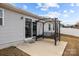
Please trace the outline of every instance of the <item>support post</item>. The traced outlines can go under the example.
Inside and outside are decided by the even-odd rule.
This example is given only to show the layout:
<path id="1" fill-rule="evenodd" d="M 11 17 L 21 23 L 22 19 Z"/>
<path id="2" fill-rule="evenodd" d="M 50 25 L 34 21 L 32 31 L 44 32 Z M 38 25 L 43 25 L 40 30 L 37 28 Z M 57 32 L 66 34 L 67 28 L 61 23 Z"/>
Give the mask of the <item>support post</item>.
<path id="1" fill-rule="evenodd" d="M 37 41 L 37 20 L 36 23 L 36 37 L 35 41 Z"/>
<path id="2" fill-rule="evenodd" d="M 55 20 L 55 31 L 54 35 L 55 45 L 57 44 L 56 41 L 57 41 L 56 36 L 57 36 L 56 31 L 57 33 L 56 26 L 56 17 Z"/>
<path id="3" fill-rule="evenodd" d="M 44 40 L 44 22 L 43 24 L 43 30 L 42 28 L 43 32 L 42 35 Z"/>
<path id="4" fill-rule="evenodd" d="M 59 22 L 59 42 L 60 40 L 60 20 Z"/>

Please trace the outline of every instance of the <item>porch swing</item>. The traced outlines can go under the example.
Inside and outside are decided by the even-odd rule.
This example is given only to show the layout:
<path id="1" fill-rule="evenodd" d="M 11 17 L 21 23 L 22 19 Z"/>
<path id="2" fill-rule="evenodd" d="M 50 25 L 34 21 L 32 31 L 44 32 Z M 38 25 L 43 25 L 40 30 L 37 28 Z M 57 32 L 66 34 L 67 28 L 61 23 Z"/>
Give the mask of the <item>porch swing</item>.
<path id="1" fill-rule="evenodd" d="M 54 43 L 56 46 L 58 39 L 60 42 L 60 20 L 59 22 L 58 18 L 53 18 L 55 19 L 49 18 L 43 18 L 45 19 L 41 19 L 35 22 L 37 23 L 40 22 L 38 23 L 42 23 L 43 27 L 42 28 L 42 35 L 38 36 L 36 32 L 36 41 L 38 41 L 38 38 L 42 37 L 43 39 L 48 36 L 44 35 L 50 33 L 51 33 L 50 37 L 53 39 L 54 39 L 55 42 Z M 44 26 L 47 22 L 48 24 L 48 22 L 53 24 L 53 31 L 51 32 L 46 32 L 48 33 L 44 32 Z M 40 27 L 40 29 L 41 29 L 41 28 Z"/>

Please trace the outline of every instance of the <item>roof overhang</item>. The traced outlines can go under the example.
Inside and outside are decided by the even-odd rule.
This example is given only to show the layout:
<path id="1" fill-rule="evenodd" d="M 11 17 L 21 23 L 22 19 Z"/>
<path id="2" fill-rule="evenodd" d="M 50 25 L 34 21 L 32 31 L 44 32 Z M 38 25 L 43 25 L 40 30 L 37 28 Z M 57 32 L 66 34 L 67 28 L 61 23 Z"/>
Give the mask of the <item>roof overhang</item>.
<path id="1" fill-rule="evenodd" d="M 28 16 L 38 19 L 42 19 L 42 16 L 39 16 L 30 12 L 27 11 L 19 8 L 17 8 L 11 4 L 7 3 L 0 3 L 0 7 L 14 12 Z"/>

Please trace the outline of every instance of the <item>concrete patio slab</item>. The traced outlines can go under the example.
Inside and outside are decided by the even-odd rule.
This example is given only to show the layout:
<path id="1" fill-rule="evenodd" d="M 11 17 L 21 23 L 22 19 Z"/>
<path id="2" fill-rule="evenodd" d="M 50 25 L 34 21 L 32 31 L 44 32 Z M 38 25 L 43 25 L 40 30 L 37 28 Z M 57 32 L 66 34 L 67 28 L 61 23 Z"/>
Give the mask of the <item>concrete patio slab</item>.
<path id="1" fill-rule="evenodd" d="M 61 41 L 59 43 L 59 40 L 56 46 L 54 44 L 54 40 L 50 40 L 46 39 L 45 40 L 37 41 L 34 43 L 21 43 L 17 45 L 17 49 L 18 48 L 26 53 L 27 53 L 32 56 L 62 56 L 62 55 L 67 44 L 67 42 Z"/>

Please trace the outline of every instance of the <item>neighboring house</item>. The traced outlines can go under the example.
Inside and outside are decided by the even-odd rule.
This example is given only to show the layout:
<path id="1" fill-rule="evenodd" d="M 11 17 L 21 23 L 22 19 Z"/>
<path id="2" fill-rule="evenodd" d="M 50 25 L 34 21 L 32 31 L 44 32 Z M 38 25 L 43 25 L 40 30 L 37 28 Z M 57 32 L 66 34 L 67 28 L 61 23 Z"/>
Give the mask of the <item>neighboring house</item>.
<path id="1" fill-rule="evenodd" d="M 79 29 L 79 22 L 75 24 L 74 27 L 75 28 Z"/>
<path id="2" fill-rule="evenodd" d="M 61 27 L 64 28 L 74 28 L 74 26 L 72 25 L 66 24 L 68 25 L 61 24 Z"/>
<path id="3" fill-rule="evenodd" d="M 3 48 L 10 46 L 13 46 L 19 43 L 19 42 L 23 42 L 24 40 L 28 40 L 28 38 L 32 38 L 32 37 L 37 35 L 38 36 L 43 34 L 43 29 L 42 31 L 43 27 L 43 24 L 39 22 L 36 24 L 36 20 L 37 22 L 38 20 L 43 18 L 44 17 L 40 16 L 34 14 L 27 11 L 21 10 L 23 9 L 16 8 L 16 7 L 11 5 L 11 4 L 0 3 L 0 49 Z M 47 22 L 44 26 L 44 31 L 47 32 L 51 31 L 52 33 L 53 26 L 50 22 L 50 24 L 48 23 Z"/>

